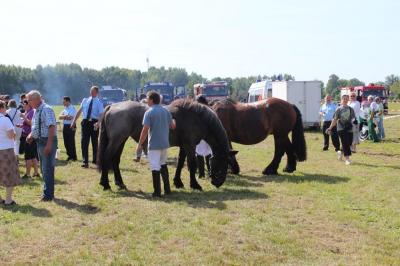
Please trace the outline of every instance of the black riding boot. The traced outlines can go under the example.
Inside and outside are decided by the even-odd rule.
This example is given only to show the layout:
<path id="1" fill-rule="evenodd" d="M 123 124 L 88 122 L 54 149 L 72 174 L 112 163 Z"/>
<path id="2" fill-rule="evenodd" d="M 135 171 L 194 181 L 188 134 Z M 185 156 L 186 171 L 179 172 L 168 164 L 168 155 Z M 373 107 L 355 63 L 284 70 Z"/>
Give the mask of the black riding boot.
<path id="1" fill-rule="evenodd" d="M 170 194 L 171 192 L 169 180 L 169 176 L 168 169 L 166 164 L 165 164 L 161 166 L 161 170 L 160 171 L 164 186 L 164 193 L 166 194 Z"/>
<path id="2" fill-rule="evenodd" d="M 160 175 L 160 171 L 152 171 L 153 185 L 154 191 L 152 195 L 154 197 L 161 197 L 161 192 Z"/>
<path id="3" fill-rule="evenodd" d="M 200 155 L 198 155 L 196 156 L 197 160 L 197 165 L 199 172 L 199 178 L 203 178 L 205 177 L 204 158 L 204 157 Z"/>
<path id="4" fill-rule="evenodd" d="M 210 177 L 211 172 L 210 171 L 210 161 L 211 155 L 207 155 L 206 157 L 205 155 L 205 160 L 208 173 L 208 177 Z"/>

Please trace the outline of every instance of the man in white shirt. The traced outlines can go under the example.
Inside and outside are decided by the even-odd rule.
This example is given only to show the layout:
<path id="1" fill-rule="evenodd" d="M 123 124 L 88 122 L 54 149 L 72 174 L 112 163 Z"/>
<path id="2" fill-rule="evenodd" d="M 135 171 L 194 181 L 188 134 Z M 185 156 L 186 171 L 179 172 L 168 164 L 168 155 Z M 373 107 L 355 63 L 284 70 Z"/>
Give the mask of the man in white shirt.
<path id="1" fill-rule="evenodd" d="M 76 161 L 77 159 L 75 141 L 75 132 L 76 132 L 75 128 L 71 128 L 72 119 L 74 118 L 76 114 L 76 110 L 74 106 L 71 104 L 71 100 L 69 96 L 64 96 L 63 99 L 64 110 L 62 112 L 59 116 L 59 119 L 63 120 L 63 133 L 64 145 L 66 149 L 67 155 L 67 161 Z"/>

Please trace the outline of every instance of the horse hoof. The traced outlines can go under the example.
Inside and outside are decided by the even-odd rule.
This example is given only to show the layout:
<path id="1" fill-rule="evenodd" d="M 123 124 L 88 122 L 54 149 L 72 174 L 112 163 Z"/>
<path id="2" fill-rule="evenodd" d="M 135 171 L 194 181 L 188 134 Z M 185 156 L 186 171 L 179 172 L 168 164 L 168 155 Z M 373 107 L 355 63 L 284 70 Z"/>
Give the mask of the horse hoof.
<path id="1" fill-rule="evenodd" d="M 266 169 L 261 173 L 264 175 L 278 175 L 277 171 L 275 170 L 270 169 Z"/>
<path id="2" fill-rule="evenodd" d="M 289 167 L 285 167 L 283 170 L 283 172 L 292 173 L 297 169 L 295 169 Z"/>
<path id="3" fill-rule="evenodd" d="M 109 186 L 103 186 L 103 191 L 106 191 L 110 190 L 111 192 L 111 187 Z"/>
<path id="4" fill-rule="evenodd" d="M 203 191 L 202 187 L 198 184 L 194 184 L 192 185 L 191 183 L 190 187 L 194 190 L 196 190 Z"/>
<path id="5" fill-rule="evenodd" d="M 181 180 L 174 179 L 174 185 L 177 189 L 181 189 L 184 188 L 184 185 Z"/>
<path id="6" fill-rule="evenodd" d="M 121 190 L 119 191 L 124 190 L 128 190 L 126 186 L 124 185 L 116 185 L 118 186 L 118 190 Z"/>

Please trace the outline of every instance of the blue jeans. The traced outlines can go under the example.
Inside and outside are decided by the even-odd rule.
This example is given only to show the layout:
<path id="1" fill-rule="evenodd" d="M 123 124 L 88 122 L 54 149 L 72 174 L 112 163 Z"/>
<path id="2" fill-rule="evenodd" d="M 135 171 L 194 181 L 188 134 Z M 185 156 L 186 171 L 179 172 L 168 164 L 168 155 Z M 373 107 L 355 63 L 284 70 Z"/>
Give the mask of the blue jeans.
<path id="1" fill-rule="evenodd" d="M 54 199 L 54 176 L 55 164 L 56 162 L 55 157 L 57 149 L 57 139 L 55 136 L 54 138 L 50 154 L 46 155 L 44 154 L 44 150 L 47 142 L 47 138 L 39 138 L 37 141 L 37 146 L 39 157 L 40 162 L 40 166 L 44 182 L 43 193 L 43 197 L 50 199 Z"/>
<path id="2" fill-rule="evenodd" d="M 378 125 L 378 132 L 379 130 L 378 135 L 379 139 L 384 139 L 385 137 L 385 133 L 383 125 L 383 118 L 382 116 L 379 120 L 377 127 Z"/>

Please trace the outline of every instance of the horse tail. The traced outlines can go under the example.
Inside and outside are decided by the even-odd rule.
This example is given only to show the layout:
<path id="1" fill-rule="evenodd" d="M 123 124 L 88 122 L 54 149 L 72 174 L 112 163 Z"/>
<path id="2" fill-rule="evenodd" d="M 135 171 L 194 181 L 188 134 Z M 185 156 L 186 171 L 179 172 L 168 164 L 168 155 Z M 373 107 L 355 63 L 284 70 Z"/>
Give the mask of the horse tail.
<path id="1" fill-rule="evenodd" d="M 109 108 L 110 110 L 110 106 L 107 106 L 103 112 L 100 127 L 98 148 L 97 155 L 97 160 L 96 158 L 98 171 L 102 172 L 102 168 L 104 163 L 104 157 L 105 153 L 109 140 L 107 135 L 106 122 L 106 113 L 107 115 Z"/>
<path id="2" fill-rule="evenodd" d="M 303 125 L 302 116 L 300 111 L 294 104 L 293 107 L 296 113 L 296 120 L 295 125 L 292 131 L 292 141 L 294 149 L 295 154 L 297 158 L 297 161 L 305 161 L 307 158 L 307 151 Z"/>

